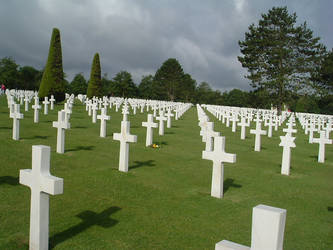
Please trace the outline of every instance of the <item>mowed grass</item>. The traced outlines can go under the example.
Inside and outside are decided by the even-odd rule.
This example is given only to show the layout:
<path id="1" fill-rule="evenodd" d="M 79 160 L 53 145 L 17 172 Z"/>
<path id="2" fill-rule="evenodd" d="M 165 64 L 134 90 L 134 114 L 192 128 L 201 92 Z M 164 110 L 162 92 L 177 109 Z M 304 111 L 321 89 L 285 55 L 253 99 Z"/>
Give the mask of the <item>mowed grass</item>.
<path id="1" fill-rule="evenodd" d="M 224 180 L 224 199 L 217 199 L 210 196 L 212 162 L 201 158 L 205 146 L 200 137 L 196 108 L 190 108 L 179 121 L 173 120 L 172 128 L 165 130 L 165 136 L 158 136 L 158 130 L 154 129 L 154 142 L 160 145 L 159 149 L 145 148 L 145 138 L 146 130 L 140 123 L 147 120 L 147 113 L 130 115 L 131 133 L 138 136 L 138 142 L 130 144 L 129 173 L 118 172 L 119 142 L 112 139 L 112 134 L 120 132 L 121 113 L 113 109 L 108 111 L 111 119 L 107 124 L 107 138 L 99 138 L 99 123 L 93 124 L 83 105 L 76 101 L 70 121 L 71 129 L 66 131 L 65 154 L 56 154 L 56 129 L 52 127 L 52 121 L 57 120 L 57 113 L 63 106 L 59 105 L 47 115 L 40 111 L 40 123 L 33 124 L 33 110 L 24 113 L 24 106 L 20 106 L 25 118 L 20 123 L 20 141 L 12 140 L 12 121 L 9 117 L 6 99 L 2 95 L 0 104 L 0 249 L 28 249 L 29 235 L 30 199 L 30 189 L 18 183 L 19 169 L 31 169 L 31 145 L 47 145 L 51 147 L 51 174 L 64 179 L 64 194 L 50 197 L 50 211 L 49 238 L 50 248 L 59 249 L 213 249 L 216 242 L 225 239 L 249 246 L 251 238 L 252 207 L 261 204 L 287 209 L 284 249 L 333 249 L 333 145 L 326 146 L 326 160 L 324 164 L 317 163 L 318 144 L 309 144 L 303 130 L 298 126 L 298 133 L 295 142 L 297 147 L 292 149 L 291 176 L 284 176 L 279 173 L 283 149 L 279 145 L 282 128 L 273 132 L 273 138 L 262 137 L 262 152 L 254 152 L 254 136 L 249 134 L 248 128 L 246 141 L 240 140 L 240 129 L 235 133 L 211 115 L 206 112 L 215 123 L 215 130 L 226 136 L 226 153 L 237 153 L 237 163 L 231 164 L 225 163 Z"/>

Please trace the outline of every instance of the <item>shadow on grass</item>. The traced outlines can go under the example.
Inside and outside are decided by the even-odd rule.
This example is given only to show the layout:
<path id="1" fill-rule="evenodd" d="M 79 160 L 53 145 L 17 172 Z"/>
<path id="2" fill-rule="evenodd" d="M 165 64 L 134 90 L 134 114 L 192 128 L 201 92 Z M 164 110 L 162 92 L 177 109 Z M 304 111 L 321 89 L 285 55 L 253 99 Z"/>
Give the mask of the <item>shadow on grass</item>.
<path id="1" fill-rule="evenodd" d="M 282 164 L 277 164 L 279 170 L 278 173 L 281 173 Z M 289 169 L 293 169 L 292 164 L 291 166 L 290 164 Z"/>
<path id="2" fill-rule="evenodd" d="M 318 160 L 318 155 L 314 155 L 310 156 L 310 158 L 312 158 Z"/>
<path id="3" fill-rule="evenodd" d="M 119 222 L 109 217 L 113 214 L 122 208 L 116 207 L 111 207 L 106 209 L 100 213 L 96 213 L 92 211 L 87 210 L 80 213 L 76 216 L 83 220 L 82 222 L 65 230 L 54 235 L 50 238 L 49 243 L 50 249 L 54 248 L 57 245 L 83 232 L 89 228 L 96 225 L 105 228 L 109 228 L 113 226 Z"/>
<path id="4" fill-rule="evenodd" d="M 329 212 L 333 212 L 333 207 L 328 206 L 327 209 Z"/>
<path id="5" fill-rule="evenodd" d="M 226 193 L 229 189 L 230 187 L 241 188 L 242 186 L 243 185 L 235 184 L 234 183 L 234 179 L 228 178 L 224 181 L 223 186 L 223 190 L 224 192 L 222 193 Z"/>
<path id="6" fill-rule="evenodd" d="M 154 143 L 158 145 L 162 145 L 165 146 L 169 144 L 165 141 L 158 142 L 160 141 Z"/>
<path id="7" fill-rule="evenodd" d="M 82 129 L 87 128 L 87 126 L 76 126 L 72 128 L 77 128 Z"/>
<path id="8" fill-rule="evenodd" d="M 0 185 L 4 184 L 13 185 L 18 185 L 19 183 L 19 179 L 18 177 L 6 176 L 0 176 Z"/>
<path id="9" fill-rule="evenodd" d="M 131 169 L 133 169 L 146 166 L 147 167 L 152 167 L 156 165 L 155 163 L 154 165 L 155 160 L 149 160 L 147 161 L 134 161 L 135 165 L 128 167 Z"/>
<path id="10" fill-rule="evenodd" d="M 0 129 L 12 129 L 12 127 L 8 127 L 4 126 L 5 127 L 0 127 Z"/>
<path id="11" fill-rule="evenodd" d="M 166 132 L 163 134 L 176 134 L 174 132 L 170 131 Z"/>
<path id="12" fill-rule="evenodd" d="M 24 139 L 46 139 L 50 136 L 42 136 L 36 135 L 36 136 L 21 138 Z"/>
<path id="13" fill-rule="evenodd" d="M 87 151 L 93 150 L 95 146 L 76 146 L 78 147 L 66 150 L 66 152 L 76 151 L 89 150 Z"/>

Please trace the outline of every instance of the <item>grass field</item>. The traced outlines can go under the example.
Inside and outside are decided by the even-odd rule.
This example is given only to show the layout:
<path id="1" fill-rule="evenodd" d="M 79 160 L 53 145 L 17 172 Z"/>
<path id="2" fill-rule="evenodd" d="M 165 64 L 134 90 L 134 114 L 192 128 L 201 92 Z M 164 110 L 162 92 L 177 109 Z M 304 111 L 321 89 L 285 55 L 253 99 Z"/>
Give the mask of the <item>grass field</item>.
<path id="1" fill-rule="evenodd" d="M 99 138 L 99 123 L 93 124 L 83 105 L 76 103 L 70 120 L 71 129 L 66 131 L 65 154 L 56 154 L 56 129 L 52 127 L 52 121 L 57 120 L 57 113 L 63 106 L 59 105 L 46 116 L 40 111 L 40 123 L 33 124 L 33 110 L 26 111 L 21 107 L 24 118 L 20 123 L 20 141 L 12 141 L 12 121 L 9 117 L 6 99 L 2 95 L 0 104 L 0 249 L 28 249 L 29 229 L 30 189 L 18 183 L 19 169 L 31 169 L 31 155 L 32 145 L 51 145 L 51 174 L 64 179 L 64 194 L 50 197 L 50 213 L 49 236 L 50 248 L 59 249 L 213 249 L 216 242 L 225 239 L 250 246 L 252 207 L 261 204 L 287 209 L 284 248 L 288 250 L 305 249 L 333 249 L 333 145 L 326 146 L 326 160 L 324 164 L 317 163 L 318 144 L 307 144 L 308 138 L 299 126 L 296 141 L 296 148 L 292 149 L 291 176 L 284 176 L 279 173 L 283 148 L 279 146 L 282 128 L 277 132 L 273 131 L 273 138 L 262 137 L 262 152 L 254 152 L 254 136 L 249 134 L 248 128 L 246 141 L 240 140 L 240 129 L 235 133 L 209 114 L 211 120 L 215 122 L 215 130 L 226 136 L 226 153 L 237 153 L 237 162 L 233 164 L 225 164 L 224 179 L 224 199 L 217 199 L 210 196 L 212 161 L 201 160 L 201 153 L 205 146 L 200 139 L 196 109 L 191 107 L 178 122 L 173 120 L 172 129 L 165 129 L 165 136 L 158 136 L 158 130 L 154 129 L 154 142 L 162 147 L 155 149 L 145 147 L 145 129 L 140 123 L 147 120 L 147 113 L 128 116 L 131 123 L 131 133 L 138 136 L 138 142 L 130 144 L 129 173 L 118 172 L 119 142 L 112 139 L 112 133 L 120 131 L 121 112 L 116 113 L 114 109 L 107 111 L 111 118 L 107 126 L 107 138 Z"/>

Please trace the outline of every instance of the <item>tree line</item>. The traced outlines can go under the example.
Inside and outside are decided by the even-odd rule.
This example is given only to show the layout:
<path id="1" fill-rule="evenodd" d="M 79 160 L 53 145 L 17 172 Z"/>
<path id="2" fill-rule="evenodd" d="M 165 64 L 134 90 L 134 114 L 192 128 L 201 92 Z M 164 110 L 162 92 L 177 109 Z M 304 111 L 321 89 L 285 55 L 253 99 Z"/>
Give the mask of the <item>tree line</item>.
<path id="1" fill-rule="evenodd" d="M 82 73 L 76 74 L 71 82 L 67 81 L 62 66 L 62 58 L 60 32 L 56 27 L 52 33 L 48 58 L 45 68 L 41 71 L 29 66 L 20 67 L 12 58 L 6 57 L 0 60 L 0 83 L 4 83 L 7 88 L 15 88 L 39 90 L 40 98 L 54 93 L 58 101 L 64 99 L 64 93 L 85 94 L 89 96 L 115 96 L 199 103 L 258 108 L 270 108 L 272 104 L 281 111 L 283 105 L 287 105 L 292 111 L 333 114 L 333 51 L 327 51 L 325 46 L 320 43 L 320 38 L 313 36 L 313 32 L 308 28 L 306 23 L 296 26 L 296 13 L 289 13 L 286 7 L 275 7 L 263 14 L 257 25 L 251 24 L 247 33 L 246 31 L 244 41 L 238 41 L 242 55 L 237 58 L 248 73 L 245 77 L 249 80 L 253 89 L 249 92 L 238 89 L 222 92 L 218 90 L 213 90 L 207 82 L 197 83 L 190 74 L 185 72 L 176 58 L 168 58 L 153 75 L 142 76 L 140 84 L 135 84 L 130 73 L 124 70 L 116 74 L 113 78 L 109 79 L 107 74 L 101 75 L 101 67 L 98 52 L 94 56 L 89 80 L 85 79 Z"/>

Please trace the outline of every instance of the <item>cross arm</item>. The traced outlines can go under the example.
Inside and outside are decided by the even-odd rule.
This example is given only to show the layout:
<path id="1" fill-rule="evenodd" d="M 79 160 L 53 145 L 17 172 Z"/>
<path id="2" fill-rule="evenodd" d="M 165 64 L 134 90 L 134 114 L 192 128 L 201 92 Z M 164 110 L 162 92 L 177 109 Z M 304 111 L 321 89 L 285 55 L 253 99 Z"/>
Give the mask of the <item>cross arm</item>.
<path id="1" fill-rule="evenodd" d="M 215 244 L 215 250 L 250 250 L 250 247 L 249 247 L 239 244 L 226 240 L 223 240 Z"/>
<path id="2" fill-rule="evenodd" d="M 137 140 L 137 136 L 135 135 L 127 135 L 126 137 L 127 141 L 131 142 L 135 142 L 136 144 Z"/>
<path id="3" fill-rule="evenodd" d="M 61 178 L 49 175 L 42 175 L 41 186 L 41 191 L 53 195 L 62 194 L 63 192 L 63 179 Z"/>
<path id="4" fill-rule="evenodd" d="M 24 170 L 20 170 L 19 181 L 19 183 L 26 186 L 31 187 L 32 181 L 33 181 L 32 178 L 32 170 L 30 169 L 22 169 Z"/>
<path id="5" fill-rule="evenodd" d="M 116 140 L 121 141 L 122 139 L 122 134 L 120 133 L 113 133 L 113 140 Z"/>

